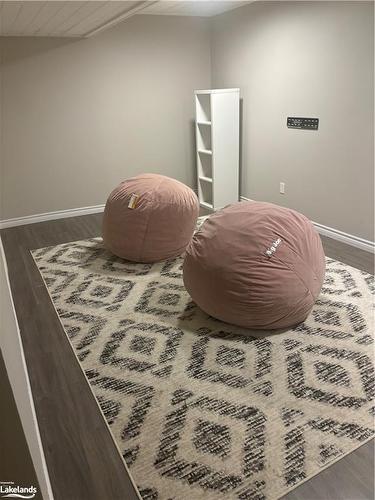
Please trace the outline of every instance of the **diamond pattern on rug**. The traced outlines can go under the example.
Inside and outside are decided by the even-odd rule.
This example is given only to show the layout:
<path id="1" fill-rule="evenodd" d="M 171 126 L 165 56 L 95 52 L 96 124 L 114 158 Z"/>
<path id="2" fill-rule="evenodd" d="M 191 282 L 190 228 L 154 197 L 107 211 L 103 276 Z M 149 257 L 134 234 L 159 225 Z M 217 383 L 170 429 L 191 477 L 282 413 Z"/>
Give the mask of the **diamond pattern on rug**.
<path id="1" fill-rule="evenodd" d="M 90 352 L 91 346 L 104 327 L 107 321 L 104 317 L 91 314 L 85 314 L 81 312 L 67 311 L 59 308 L 57 311 L 67 333 L 71 341 L 74 339 L 74 346 L 79 360 L 82 361 Z"/>
<path id="2" fill-rule="evenodd" d="M 328 405 L 339 407 L 358 408 L 371 401 L 374 396 L 374 369 L 370 358 L 365 354 L 337 348 L 318 345 L 308 345 L 288 355 L 286 359 L 288 375 L 288 381 L 289 389 L 295 397 L 319 401 Z M 328 379 L 326 373 L 327 363 L 318 365 L 314 363 L 316 378 L 309 383 L 306 379 L 309 374 L 308 368 L 303 365 L 310 365 L 316 356 L 319 359 L 326 359 L 336 361 L 350 361 L 350 374 L 357 375 L 358 383 L 347 388 L 344 383 L 338 385 L 337 381 L 348 379 L 348 373 L 343 366 L 338 371 L 338 365 L 331 364 L 329 368 L 336 367 L 336 377 L 334 381 Z M 321 383 L 324 376 L 325 385 Z M 327 391 L 326 386 L 330 386 Z M 323 369 L 323 376 L 321 374 Z"/>
<path id="3" fill-rule="evenodd" d="M 187 295 L 184 287 L 173 283 L 164 283 L 156 281 L 151 281 L 147 286 L 140 298 L 135 308 L 135 312 L 147 315 L 164 317 L 166 318 L 174 316 L 181 319 L 193 318 L 194 309 L 191 300 Z"/>
<path id="4" fill-rule="evenodd" d="M 131 280 L 117 279 L 113 277 L 108 277 L 104 278 L 96 274 L 89 274 L 83 282 L 79 283 L 77 287 L 73 289 L 72 293 L 66 298 L 65 303 L 68 304 L 73 304 L 81 306 L 86 306 L 93 309 L 104 308 L 108 311 L 115 311 L 119 309 L 134 285 Z"/>
<path id="5" fill-rule="evenodd" d="M 216 491 L 220 493 L 227 493 L 235 490 L 244 483 L 247 478 L 252 478 L 264 469 L 265 426 L 266 418 L 257 408 L 229 403 L 224 400 L 214 399 L 204 396 L 195 396 L 191 391 L 179 389 L 173 393 L 171 403 L 172 411 L 166 416 L 158 453 L 154 464 L 162 476 L 172 477 L 189 485 L 198 484 L 203 489 Z M 234 431 L 232 420 L 237 432 L 241 432 L 241 439 L 231 446 L 230 436 Z M 216 423 L 217 420 L 230 422 L 227 426 Z M 193 446 L 185 445 L 189 440 L 193 442 Z M 207 452 L 215 457 L 213 461 Z M 223 441 L 226 445 L 226 451 L 222 445 Z M 202 447 L 206 453 L 202 457 Z M 251 480 L 250 485 L 254 487 Z"/>
<path id="6" fill-rule="evenodd" d="M 123 370 L 136 371 L 141 372 L 149 371 L 154 375 L 161 377 L 167 376 L 171 373 L 173 365 L 173 361 L 177 354 L 177 349 L 184 332 L 178 329 L 162 326 L 156 324 L 138 323 L 128 320 L 122 320 L 119 325 L 120 329 L 112 333 L 110 340 L 105 345 L 102 353 L 99 359 L 102 364 L 110 364 Z"/>
<path id="7" fill-rule="evenodd" d="M 222 384 L 232 387 L 244 387 L 251 384 L 255 381 L 261 379 L 271 371 L 271 353 L 272 343 L 266 338 L 260 338 L 239 336 L 224 330 L 215 331 L 206 328 L 196 330 L 197 336 L 196 341 L 192 344 L 191 360 L 186 372 L 193 378 Z M 250 344 L 253 349 L 238 349 L 237 344 L 246 346 Z M 259 384 L 254 385 L 258 388 Z"/>
<path id="8" fill-rule="evenodd" d="M 273 332 L 251 331 L 221 322 L 207 315 L 194 304 L 184 288 L 182 280 L 182 257 L 153 264 L 137 264 L 120 259 L 107 252 L 100 237 L 32 251 L 33 256 L 45 282 L 65 330 L 91 386 L 120 451 L 144 500 L 275 500 L 373 437 L 374 414 L 373 315 L 374 277 L 331 259 L 327 259 L 327 272 L 321 295 L 306 322 L 288 330 Z"/>

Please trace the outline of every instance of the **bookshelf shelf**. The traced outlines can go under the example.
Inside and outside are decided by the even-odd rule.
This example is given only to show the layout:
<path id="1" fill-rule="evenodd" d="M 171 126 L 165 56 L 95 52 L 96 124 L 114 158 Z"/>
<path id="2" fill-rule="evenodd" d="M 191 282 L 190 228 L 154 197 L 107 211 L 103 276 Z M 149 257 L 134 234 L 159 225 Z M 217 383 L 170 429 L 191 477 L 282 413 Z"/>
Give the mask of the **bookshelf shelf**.
<path id="1" fill-rule="evenodd" d="M 239 200 L 239 89 L 214 89 L 212 90 L 195 90 L 196 122 L 196 142 L 197 162 L 198 194 L 201 207 L 211 210 L 216 210 Z"/>
<path id="2" fill-rule="evenodd" d="M 202 181 L 211 183 L 213 182 L 212 178 L 207 177 L 203 176 L 201 176 L 198 178 Z"/>

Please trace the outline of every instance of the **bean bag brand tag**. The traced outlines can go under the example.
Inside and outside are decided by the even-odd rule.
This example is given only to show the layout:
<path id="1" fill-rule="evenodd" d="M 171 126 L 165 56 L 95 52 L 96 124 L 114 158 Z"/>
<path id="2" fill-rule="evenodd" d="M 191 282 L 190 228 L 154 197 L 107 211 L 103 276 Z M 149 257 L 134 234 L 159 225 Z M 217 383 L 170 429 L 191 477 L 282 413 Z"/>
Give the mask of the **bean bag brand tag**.
<path id="1" fill-rule="evenodd" d="M 140 196 L 133 193 L 131 196 L 128 206 L 128 208 L 132 209 L 136 208 L 136 205 L 138 201 L 139 197 Z"/>
<path id="2" fill-rule="evenodd" d="M 282 240 L 279 238 L 272 243 L 272 244 L 265 252 L 268 257 L 270 257 L 274 254 Z"/>

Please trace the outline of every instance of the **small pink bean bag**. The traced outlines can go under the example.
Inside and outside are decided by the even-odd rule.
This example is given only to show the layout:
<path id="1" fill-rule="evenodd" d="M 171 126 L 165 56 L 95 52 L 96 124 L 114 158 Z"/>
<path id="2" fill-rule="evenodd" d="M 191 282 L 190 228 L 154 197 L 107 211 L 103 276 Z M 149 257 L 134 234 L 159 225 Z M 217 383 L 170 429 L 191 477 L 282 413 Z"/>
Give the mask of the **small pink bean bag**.
<path id="1" fill-rule="evenodd" d="M 187 249 L 183 267 L 183 276 L 185 287 L 198 306 L 208 314 L 223 321 L 247 328 L 264 329 L 272 329 L 289 327 L 305 320 L 319 294 L 325 274 L 325 258 L 320 238 L 310 221 L 304 216 L 293 210 L 262 202 L 240 202 L 228 206 L 208 218 L 193 238 Z"/>
<path id="2" fill-rule="evenodd" d="M 111 252 L 120 257 L 131 261 L 148 263 L 160 261 L 180 255 L 185 249 L 191 239 L 197 220 L 199 209 L 198 198 L 190 188 L 178 181 L 161 175 L 153 174 L 142 174 L 124 181 L 111 192 L 105 207 L 102 231 L 104 244 Z"/>

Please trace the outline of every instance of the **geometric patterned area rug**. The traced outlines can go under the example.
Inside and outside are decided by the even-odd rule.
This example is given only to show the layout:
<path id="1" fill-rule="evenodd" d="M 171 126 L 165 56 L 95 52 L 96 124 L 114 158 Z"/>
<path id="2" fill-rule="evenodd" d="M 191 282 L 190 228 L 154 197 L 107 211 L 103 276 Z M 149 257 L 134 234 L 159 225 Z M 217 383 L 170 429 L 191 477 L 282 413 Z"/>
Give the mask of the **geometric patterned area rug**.
<path id="1" fill-rule="evenodd" d="M 182 257 L 155 264 L 134 264 L 115 257 L 105 250 L 100 237 L 37 250 L 32 252 L 65 330 L 142 498 L 146 500 L 228 500 L 276 500 L 372 438 L 374 430 L 373 306 L 374 276 L 328 258 L 326 279 L 319 299 L 305 323 L 281 332 L 251 331 L 218 321 L 205 314 L 193 303 L 183 286 L 181 269 Z"/>

